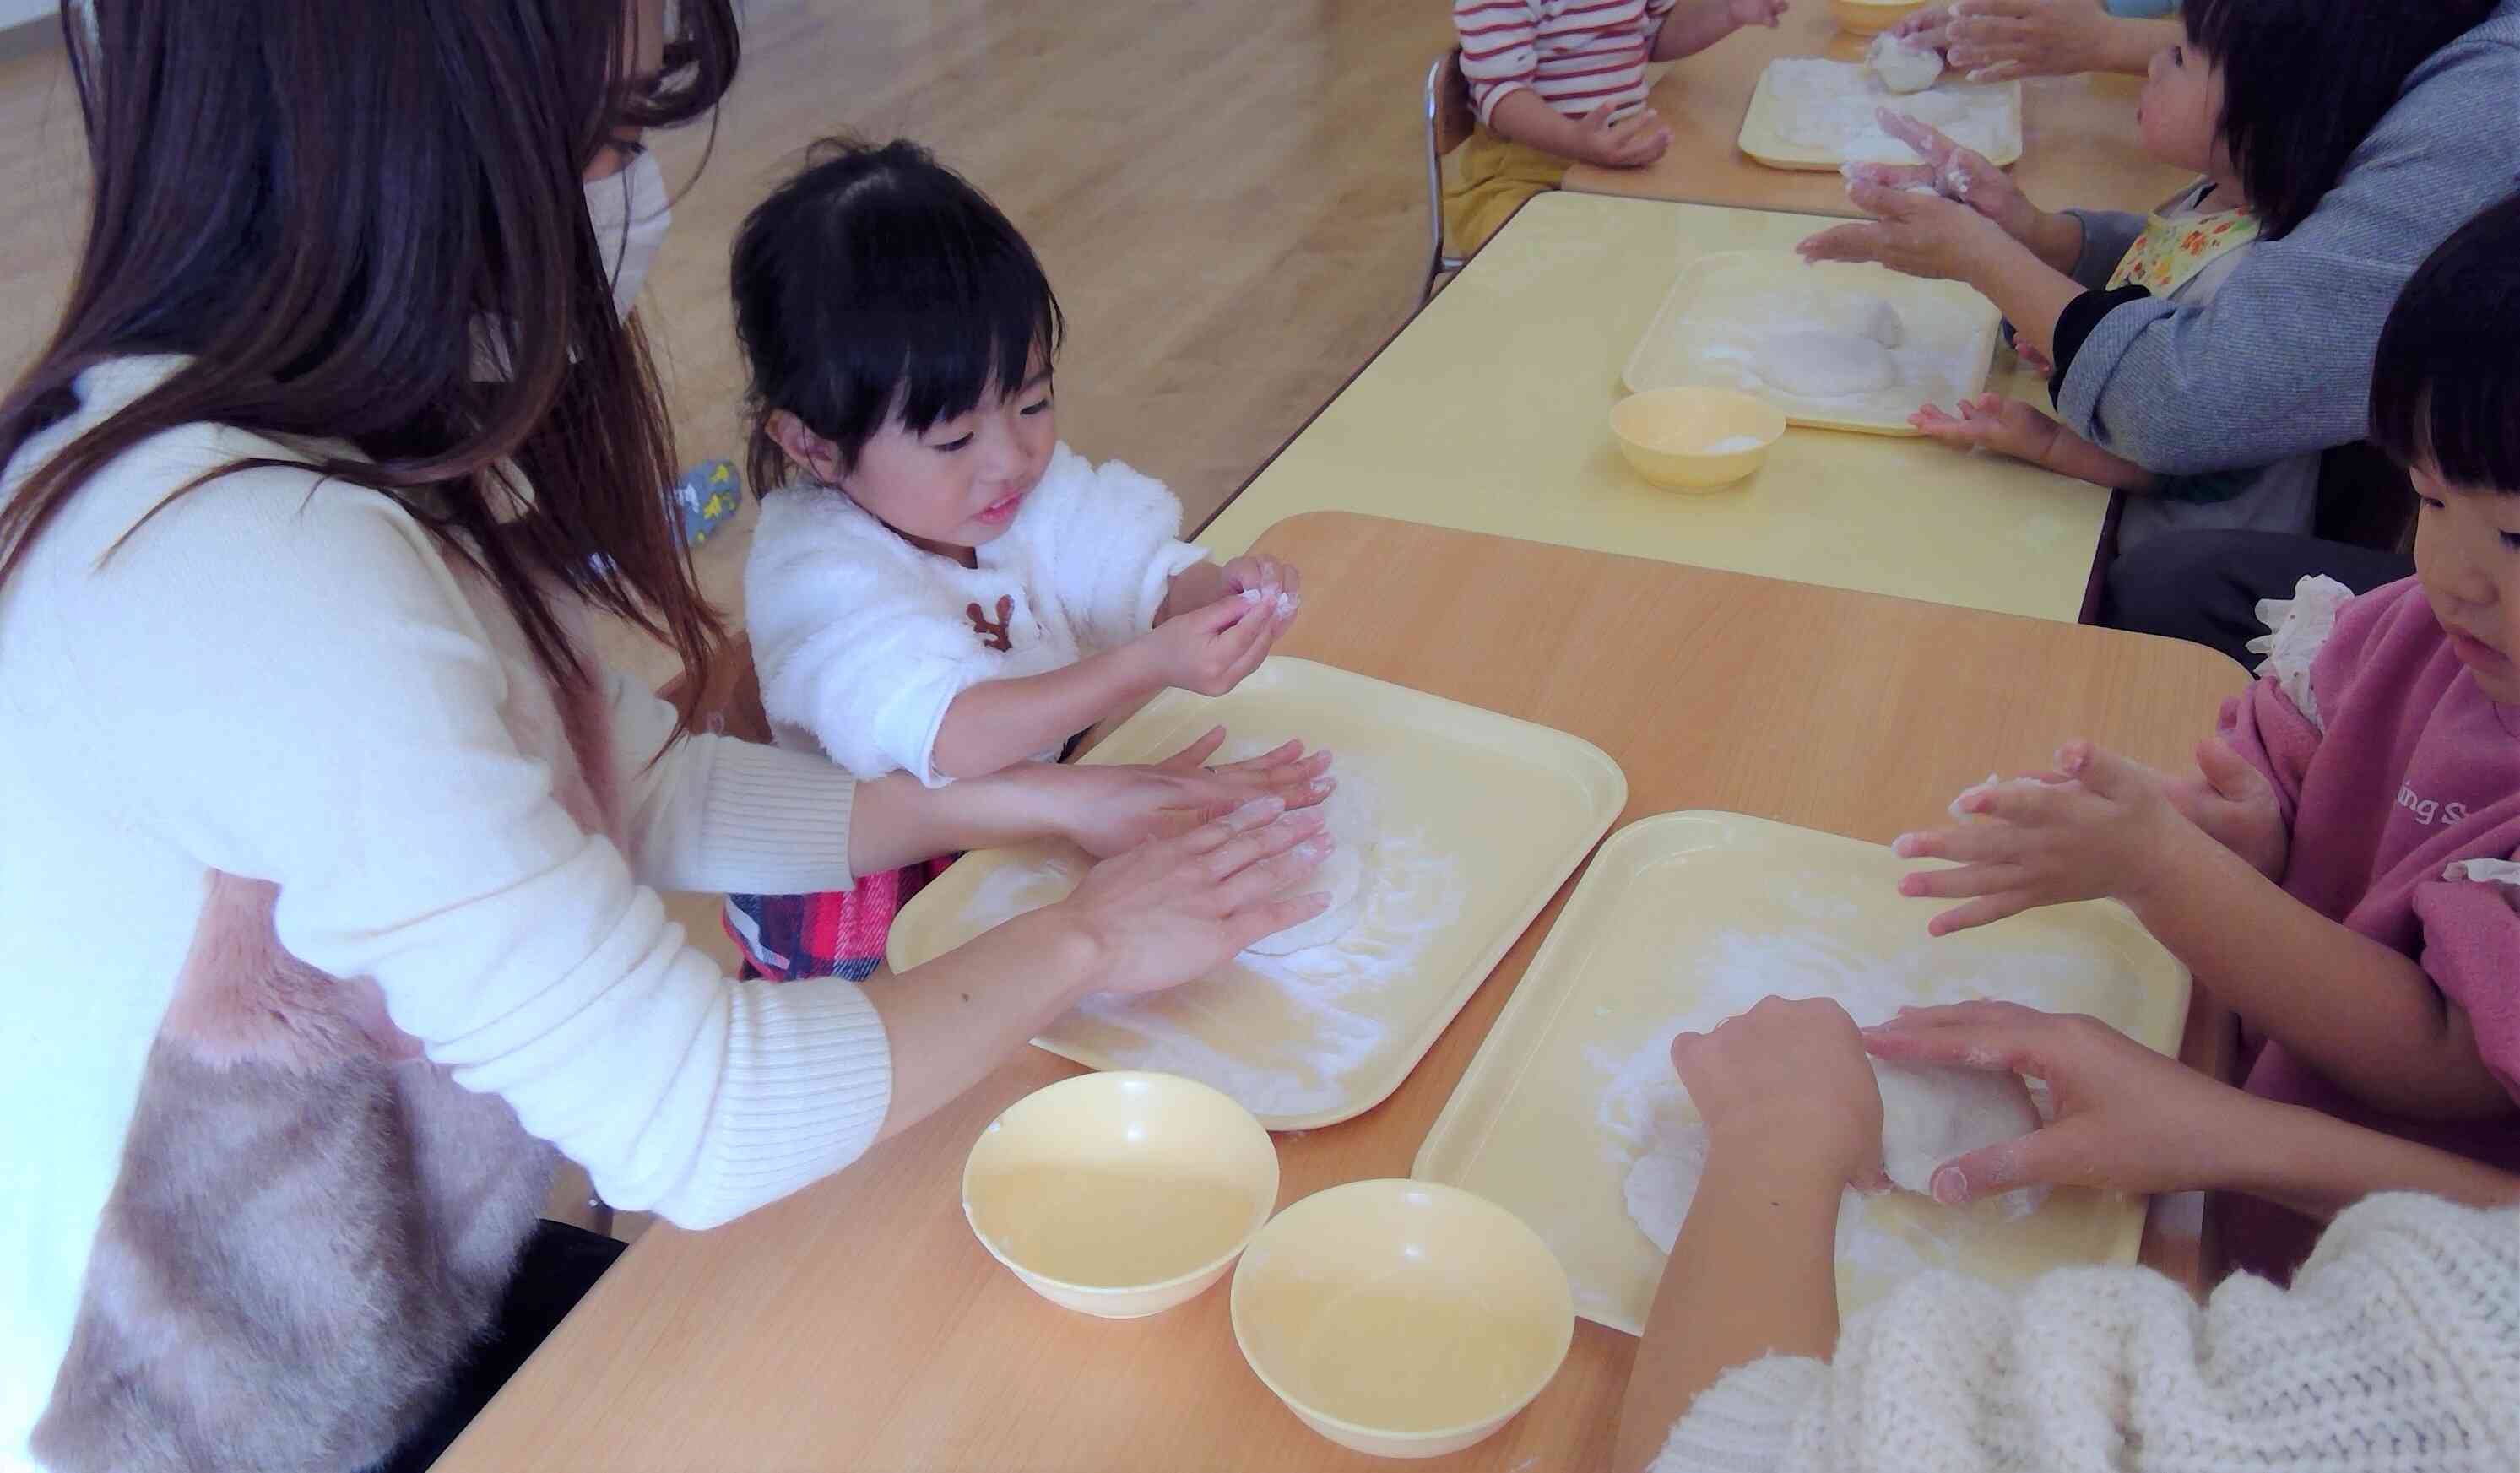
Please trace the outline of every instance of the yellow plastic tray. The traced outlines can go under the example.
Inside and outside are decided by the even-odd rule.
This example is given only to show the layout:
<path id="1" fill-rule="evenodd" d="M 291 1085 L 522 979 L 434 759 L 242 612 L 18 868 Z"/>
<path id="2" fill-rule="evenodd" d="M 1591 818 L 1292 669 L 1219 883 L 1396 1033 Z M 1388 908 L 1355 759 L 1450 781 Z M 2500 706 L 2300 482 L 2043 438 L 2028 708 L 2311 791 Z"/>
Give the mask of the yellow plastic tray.
<path id="1" fill-rule="evenodd" d="M 1763 71 L 1746 110 L 1737 141 L 1741 153 L 1758 162 L 1778 169 L 1812 171 L 1836 169 L 1851 160 L 1845 149 L 1795 142 L 1787 136 L 1787 126 L 1797 106 L 1776 87 L 1776 61 Z M 1970 83 L 1952 80 L 1949 75 L 1929 92 L 1965 100 L 1968 107 L 1999 110 L 1995 146 L 1983 151 L 1991 162 L 2003 167 L 2018 161 L 2023 152 L 2022 95 L 2020 82 Z M 1930 94 L 1892 94 L 1870 82 L 1868 68 L 1857 63 L 1825 62 L 1845 71 L 1847 90 L 1877 97 L 1878 103 L 1913 113 L 1913 98 Z M 1778 59 L 1809 63 L 1811 58 Z"/>
<path id="2" fill-rule="evenodd" d="M 1964 284 L 1909 277 L 1868 262 L 1808 264 L 1790 250 L 1739 250 L 1703 255 L 1681 270 L 1628 359 L 1622 378 L 1631 392 L 1692 384 L 1743 389 L 1777 403 L 1793 424 L 1890 436 L 1917 436 L 1906 418 L 1928 401 L 1950 411 L 1958 400 L 1984 391 L 2000 332 L 2001 314 L 1991 302 Z M 1908 334 L 1900 361 L 1919 365 L 1917 375 L 1859 400 L 1813 400 L 1787 394 L 1760 379 L 1746 367 L 1747 353 L 1762 334 L 1779 325 L 1770 305 L 1782 300 L 1808 304 L 1814 314 L 1829 301 L 1851 302 L 1868 298 L 1887 302 L 1900 314 Z"/>
<path id="3" fill-rule="evenodd" d="M 1475 1191 L 1524 1218 L 1550 1244 L 1574 1280 L 1579 1315 L 1632 1334 L 1642 1326 L 1664 1260 L 1628 1215 L 1624 1186 L 1653 1094 L 1678 1090 L 1665 1054 L 1676 1031 L 1709 1027 L 1765 995 L 1838 996 L 1867 1024 L 1904 1004 L 1998 997 L 2097 1015 L 2161 1052 L 2175 1052 L 2185 1019 L 2189 977 L 2122 908 L 2106 902 L 2052 908 L 1936 941 L 1924 924 L 1941 903 L 1900 898 L 1894 882 L 1912 866 L 1875 845 L 1734 814 L 1693 811 L 1634 822 L 1604 843 L 1418 1152 L 1412 1175 Z M 1839 1288 L 1849 1314 L 1922 1269 L 1948 1267 L 2010 1284 L 2058 1265 L 2132 1262 L 2139 1246 L 2144 1201 L 2121 1194 L 2057 1189 L 2032 1209 L 2020 1199 L 1951 1210 L 1901 1192 L 1867 1198 L 1862 1238 L 1840 1246 Z"/>
<path id="4" fill-rule="evenodd" d="M 1093 999 L 1035 1040 L 1040 1048 L 1097 1069 L 1149 1068 L 1193 1077 L 1233 1095 L 1273 1130 L 1305 1129 L 1351 1118 L 1387 1097 L 1611 824 L 1627 801 L 1625 776 L 1598 747 L 1563 733 L 1306 660 L 1275 656 L 1225 698 L 1164 692 L 1084 759 L 1110 764 L 1167 756 L 1216 723 L 1228 727 L 1233 749 L 1297 736 L 1335 752 L 1342 798 L 1364 802 L 1380 835 L 1369 909 L 1342 942 L 1288 958 L 1240 957 L 1210 976 L 1128 1005 Z M 891 966 L 905 971 L 1012 915 L 1065 896 L 1087 864 L 1082 854 L 1061 844 L 969 854 L 916 897 L 896 918 L 887 950 Z"/>

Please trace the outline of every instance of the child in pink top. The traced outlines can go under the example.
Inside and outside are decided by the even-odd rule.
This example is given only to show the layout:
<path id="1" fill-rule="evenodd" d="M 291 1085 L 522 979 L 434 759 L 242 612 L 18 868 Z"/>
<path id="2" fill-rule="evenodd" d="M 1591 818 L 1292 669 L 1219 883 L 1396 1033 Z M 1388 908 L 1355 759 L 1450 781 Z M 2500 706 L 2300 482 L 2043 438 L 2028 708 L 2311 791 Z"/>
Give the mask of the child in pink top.
<path id="1" fill-rule="evenodd" d="M 2312 578 L 2276 622 L 2257 686 L 2226 706 L 2219 736 L 2198 749 L 2199 777 L 2179 781 L 2077 741 L 2059 752 L 2052 785 L 2005 782 L 1970 790 L 1957 808 L 1993 821 L 1899 840 L 1899 854 L 1961 861 L 1958 868 L 1908 875 L 1904 894 L 1967 898 L 1932 923 L 1936 935 L 2001 918 L 2030 907 L 2110 895 L 2122 901 L 2262 1040 L 2247 1074 L 2248 1090 L 2520 1170 L 2520 199 L 2493 208 L 2450 239 L 2410 280 L 2380 337 L 2373 392 L 2373 437 L 2408 469 L 2421 498 L 2413 578 L 2349 601 L 2341 587 Z M 2306 1250 L 2315 1226 L 2275 1205 L 2250 1202 L 2228 1216 L 2228 1245 L 2242 1266 L 2283 1274 Z M 2233 1161 L 2227 1180 L 2242 1192 L 2265 1163 Z"/>

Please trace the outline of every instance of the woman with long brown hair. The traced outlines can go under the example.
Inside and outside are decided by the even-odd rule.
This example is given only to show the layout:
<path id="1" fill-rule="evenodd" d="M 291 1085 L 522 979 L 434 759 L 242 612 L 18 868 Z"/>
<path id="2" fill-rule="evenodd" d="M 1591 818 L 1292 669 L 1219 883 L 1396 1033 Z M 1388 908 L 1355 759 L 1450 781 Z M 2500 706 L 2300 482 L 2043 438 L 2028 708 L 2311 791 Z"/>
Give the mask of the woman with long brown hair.
<path id="1" fill-rule="evenodd" d="M 657 493 L 677 462 L 638 332 L 616 312 L 663 222 L 639 131 L 708 116 L 737 64 L 731 0 L 103 0 L 64 11 L 95 180 L 84 251 L 59 329 L 0 407 L 0 1467 L 340 1469 L 423 1465 L 520 1352 L 522 1305 L 566 1303 L 529 1268 L 556 1147 L 586 1165 L 608 1199 L 696 1226 L 721 1222 L 830 1174 L 964 1090 L 1086 990 L 1168 987 L 1319 907 L 1272 898 L 1319 859 L 1320 758 L 1200 771 L 1212 739 L 1159 769 L 1030 769 L 928 792 L 907 779 L 859 785 L 818 759 L 678 732 L 673 710 L 591 661 L 580 629 L 589 608 L 649 628 L 702 678 L 717 635 Z M 734 985 L 687 944 L 650 888 L 823 891 L 927 855 L 1058 833 L 1110 859 L 1074 895 L 910 974 L 867 984 Z"/>

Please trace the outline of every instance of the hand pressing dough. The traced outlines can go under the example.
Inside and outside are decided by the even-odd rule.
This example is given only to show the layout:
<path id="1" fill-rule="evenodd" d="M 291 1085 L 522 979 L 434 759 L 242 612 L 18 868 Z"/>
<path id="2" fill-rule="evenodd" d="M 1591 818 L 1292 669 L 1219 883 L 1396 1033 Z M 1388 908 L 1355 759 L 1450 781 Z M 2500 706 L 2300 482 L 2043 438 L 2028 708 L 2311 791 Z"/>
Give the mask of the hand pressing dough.
<path id="1" fill-rule="evenodd" d="M 1314 870 L 1293 882 L 1281 894 L 1292 896 L 1328 891 L 1330 903 L 1320 915 L 1252 943 L 1246 951 L 1262 956 L 1282 956 L 1338 941 L 1357 923 L 1369 899 L 1365 883 L 1374 837 L 1349 806 L 1334 793 L 1325 804 L 1334 848 Z"/>
<path id="2" fill-rule="evenodd" d="M 1875 37 L 1867 54 L 1867 64 L 1891 93 L 1912 94 L 1928 89 L 1938 80 L 1946 66 L 1942 54 L 1930 47 L 1911 45 L 1903 38 L 1885 32 Z"/>
<path id="3" fill-rule="evenodd" d="M 1949 1067 L 1871 1062 L 1883 1104 L 1883 1161 L 1885 1174 L 1902 1189 L 1929 1196 L 1932 1174 L 1953 1158 L 2037 1131 L 2043 1121 L 2021 1078 L 2010 1073 Z M 1623 1183 L 1625 1200 L 1632 1222 L 1661 1252 L 1670 1253 L 1706 1165 L 1710 1138 L 1703 1124 L 1678 1104 L 1656 1110 L 1643 1147 Z M 1851 1190 L 1841 1194 L 1838 1233 L 1841 1244 L 1852 1234 L 1862 1199 Z"/>
<path id="4" fill-rule="evenodd" d="M 1883 1104 L 1883 1168 L 1894 1184 L 1903 1189 L 1929 1196 L 1932 1175 L 1945 1163 L 1975 1150 L 2007 1141 L 2039 1129 L 2043 1121 L 2021 1078 L 2013 1073 L 1958 1067 L 1898 1064 L 1875 1060 L 1871 1062 Z"/>
<path id="5" fill-rule="evenodd" d="M 1710 1137 L 1703 1123 L 1669 1109 L 1659 1109 L 1649 1127 L 1645 1148 L 1633 1165 L 1624 1184 L 1625 1203 L 1634 1226 L 1663 1254 L 1670 1254 L 1706 1166 Z M 1845 1243 L 1861 1225 L 1862 1197 L 1852 1190 L 1841 1192 L 1836 1228 L 1837 1241 Z"/>
<path id="6" fill-rule="evenodd" d="M 1778 334 L 1764 341 L 1751 365 L 1758 378 L 1788 393 L 1802 398 L 1833 399 L 1874 392 L 1890 387 L 1897 379 L 1897 368 L 1887 346 L 1861 332 L 1800 331 Z"/>

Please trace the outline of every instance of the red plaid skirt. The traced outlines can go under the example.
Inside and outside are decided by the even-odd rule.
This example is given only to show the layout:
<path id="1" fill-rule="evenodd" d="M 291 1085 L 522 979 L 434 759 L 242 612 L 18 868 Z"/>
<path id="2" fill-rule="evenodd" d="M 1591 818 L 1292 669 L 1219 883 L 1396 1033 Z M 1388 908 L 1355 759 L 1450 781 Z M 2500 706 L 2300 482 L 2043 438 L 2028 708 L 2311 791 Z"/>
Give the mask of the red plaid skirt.
<path id="1" fill-rule="evenodd" d="M 801 895 L 729 895 L 721 923 L 746 959 L 745 975 L 782 981 L 832 975 L 857 982 L 873 974 L 882 962 L 890 927 L 900 909 L 952 861 L 948 857 L 861 877 L 851 890 Z"/>

